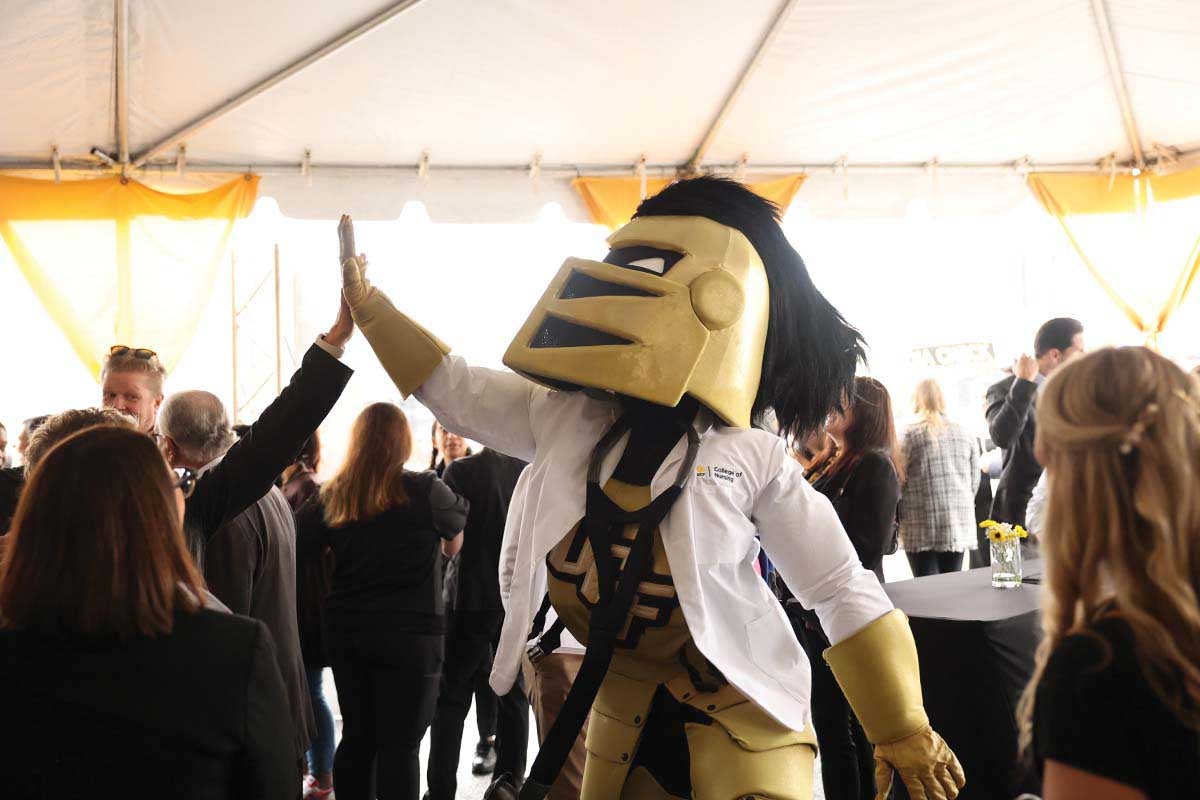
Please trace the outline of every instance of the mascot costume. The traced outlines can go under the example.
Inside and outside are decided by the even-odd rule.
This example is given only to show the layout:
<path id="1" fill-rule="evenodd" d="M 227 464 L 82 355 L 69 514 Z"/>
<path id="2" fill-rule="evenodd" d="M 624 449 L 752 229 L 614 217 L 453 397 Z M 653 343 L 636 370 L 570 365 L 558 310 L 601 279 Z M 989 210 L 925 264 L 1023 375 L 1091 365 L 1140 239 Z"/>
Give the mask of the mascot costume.
<path id="1" fill-rule="evenodd" d="M 446 428 L 529 462 L 510 507 L 501 582 L 507 612 L 490 682 L 501 695 L 513 686 L 523 654 L 536 659 L 554 648 L 563 626 L 587 646 L 583 667 L 524 784 L 497 781 L 489 796 L 541 798 L 554 780 L 589 712 L 583 800 L 626 798 L 811 798 L 816 743 L 809 714 L 810 666 L 780 605 L 753 567 L 761 544 L 802 605 L 815 610 L 833 646 L 824 655 L 875 748 L 879 796 L 885 798 L 896 772 L 914 797 L 950 800 L 965 782 L 961 766 L 924 714 L 915 645 L 905 615 L 894 609 L 874 575 L 862 567 L 830 503 L 809 486 L 784 441 L 813 429 L 842 401 L 862 356 L 861 337 L 813 286 L 802 260 L 782 235 L 776 207 L 733 181 L 705 176 L 675 183 L 642 203 L 632 221 L 612 235 L 604 262 L 567 258 L 503 358 L 516 374 L 471 367 L 368 284 L 362 258 L 343 258 L 344 292 L 359 327 L 403 395 L 415 394 Z M 771 411 L 783 437 L 755 427 Z M 542 631 L 551 604 L 558 620 Z"/>

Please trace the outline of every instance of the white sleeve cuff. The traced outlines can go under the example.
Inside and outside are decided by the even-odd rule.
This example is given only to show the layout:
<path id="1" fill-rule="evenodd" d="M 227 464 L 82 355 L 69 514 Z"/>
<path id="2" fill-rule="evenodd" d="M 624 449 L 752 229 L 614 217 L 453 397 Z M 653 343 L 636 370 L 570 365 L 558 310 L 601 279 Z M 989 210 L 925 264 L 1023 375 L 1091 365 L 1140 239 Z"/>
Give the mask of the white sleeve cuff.
<path id="1" fill-rule="evenodd" d="M 336 359 L 341 360 L 346 352 L 344 347 L 335 346 L 326 340 L 323 334 L 316 336 L 315 344 L 327 353 Z"/>

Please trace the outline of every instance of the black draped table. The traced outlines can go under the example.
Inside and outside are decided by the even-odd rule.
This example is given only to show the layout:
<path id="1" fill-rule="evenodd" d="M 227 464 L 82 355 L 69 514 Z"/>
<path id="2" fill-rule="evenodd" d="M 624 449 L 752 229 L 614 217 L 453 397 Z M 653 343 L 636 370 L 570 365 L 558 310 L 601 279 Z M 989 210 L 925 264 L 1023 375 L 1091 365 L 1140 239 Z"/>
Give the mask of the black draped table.
<path id="1" fill-rule="evenodd" d="M 1038 792 L 1040 787 L 1028 770 L 1018 764 L 1016 710 L 1019 699 L 1032 674 L 1035 654 L 1040 638 L 1040 561 L 1028 561 L 1025 566 L 1026 582 L 1020 587 L 1003 590 L 991 588 L 991 567 L 886 584 L 884 588 L 894 604 L 909 616 L 921 663 L 921 681 L 925 705 L 933 726 L 961 759 L 968 783 L 960 797 L 964 800 L 1010 800 L 1022 792 Z"/>

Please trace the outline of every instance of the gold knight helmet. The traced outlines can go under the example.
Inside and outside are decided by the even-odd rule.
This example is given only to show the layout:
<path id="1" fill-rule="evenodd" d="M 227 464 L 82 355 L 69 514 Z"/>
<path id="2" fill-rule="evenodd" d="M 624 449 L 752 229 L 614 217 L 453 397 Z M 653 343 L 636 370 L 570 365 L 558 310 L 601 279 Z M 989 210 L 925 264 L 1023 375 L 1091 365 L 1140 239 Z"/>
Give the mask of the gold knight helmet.
<path id="1" fill-rule="evenodd" d="M 815 290 L 799 257 L 782 235 L 775 206 L 734 181 L 707 177 L 677 182 L 642 203 L 633 219 L 608 239 L 610 250 L 603 262 L 568 257 L 505 353 L 504 364 L 531 379 L 553 388 L 603 390 L 673 408 L 689 394 L 731 426 L 749 427 L 766 407 L 774 408 L 785 433 L 813 427 L 838 401 L 862 354 L 860 337 Z M 835 366 L 814 371 L 788 361 L 808 357 L 809 367 Z M 782 385 L 791 377 L 806 383 L 800 387 Z M 825 331 L 812 331 L 814 322 L 825 325 Z M 774 319 L 796 313 L 804 319 Z"/>

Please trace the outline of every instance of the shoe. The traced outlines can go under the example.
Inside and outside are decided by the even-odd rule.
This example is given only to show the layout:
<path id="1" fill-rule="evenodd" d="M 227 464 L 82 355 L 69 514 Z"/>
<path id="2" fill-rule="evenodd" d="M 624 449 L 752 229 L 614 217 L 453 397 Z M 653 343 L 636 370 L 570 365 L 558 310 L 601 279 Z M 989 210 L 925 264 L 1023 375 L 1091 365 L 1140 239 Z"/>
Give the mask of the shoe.
<path id="1" fill-rule="evenodd" d="M 336 800 L 333 787 L 322 789 L 317 782 L 314 776 L 308 775 L 305 780 L 303 795 L 301 800 Z"/>
<path id="2" fill-rule="evenodd" d="M 472 761 L 472 774 L 479 776 L 489 774 L 493 772 L 496 764 L 496 752 L 494 743 L 481 740 L 476 746 L 475 755 Z"/>

